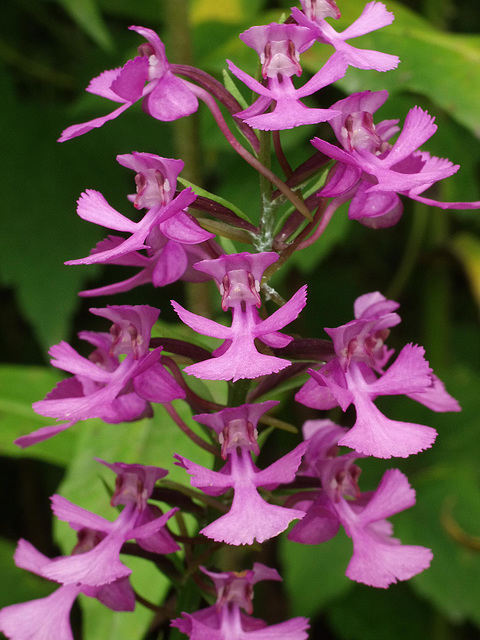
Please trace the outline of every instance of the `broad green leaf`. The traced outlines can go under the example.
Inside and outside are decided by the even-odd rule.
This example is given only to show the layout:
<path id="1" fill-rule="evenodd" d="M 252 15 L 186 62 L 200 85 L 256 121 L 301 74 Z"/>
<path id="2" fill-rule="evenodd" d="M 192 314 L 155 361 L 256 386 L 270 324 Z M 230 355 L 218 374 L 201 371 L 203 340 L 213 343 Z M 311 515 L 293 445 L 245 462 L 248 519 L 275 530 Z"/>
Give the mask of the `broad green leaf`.
<path id="1" fill-rule="evenodd" d="M 434 557 L 430 568 L 414 578 L 411 582 L 412 587 L 421 595 L 443 611 L 454 622 L 469 620 L 480 626 L 480 613 L 478 607 L 480 596 L 480 548 L 472 549 L 452 536 L 452 528 L 447 524 L 450 517 L 468 535 L 480 539 L 480 477 L 478 471 L 478 464 L 461 460 L 461 462 L 434 466 L 424 472 L 414 483 L 417 494 L 417 504 L 414 509 L 401 514 L 395 533 L 406 543 L 421 544 L 432 549 Z"/>
<path id="2" fill-rule="evenodd" d="M 285 536 L 281 536 L 280 543 L 281 563 L 284 568 L 282 574 L 286 588 L 291 595 L 292 601 L 292 615 L 312 616 L 321 611 L 334 599 L 348 592 L 352 587 L 353 583 L 344 575 L 347 565 L 352 553 L 351 541 L 340 531 L 335 538 L 319 545 L 305 545 L 289 541 Z"/>
<path id="3" fill-rule="evenodd" d="M 453 623 L 468 620 L 480 625 L 478 603 L 480 596 L 480 551 L 472 549 L 456 540 L 448 523 L 453 520 L 468 537 L 480 538 L 480 475 L 478 471 L 478 460 L 480 453 L 480 422 L 478 414 L 478 392 L 480 377 L 473 371 L 464 366 L 452 368 L 447 373 L 437 372 L 449 391 L 460 403 L 463 410 L 459 413 L 434 413 L 418 403 L 398 398 L 396 402 L 389 402 L 384 404 L 387 417 L 425 424 L 435 427 L 439 433 L 432 449 L 403 461 L 398 461 L 406 472 L 416 493 L 416 506 L 394 517 L 395 536 L 407 544 L 416 544 L 431 548 L 434 554 L 431 567 L 411 580 L 411 586 L 434 606 L 442 610 Z"/>
<path id="4" fill-rule="evenodd" d="M 107 27 L 99 10 L 96 0 L 57 0 L 76 22 L 92 39 L 98 46 L 108 51 L 113 50 L 113 42 Z"/>
<path id="5" fill-rule="evenodd" d="M 74 433 L 69 430 L 51 439 L 23 450 L 13 443 L 15 439 L 40 428 L 55 423 L 54 419 L 46 418 L 35 413 L 32 408 L 32 403 L 42 399 L 56 385 L 60 378 L 57 372 L 46 368 L 15 365 L 0 365 L 0 428 L 1 432 L 0 451 L 1 455 L 32 457 L 38 458 L 61 465 L 67 465 L 70 459 L 76 437 Z"/>

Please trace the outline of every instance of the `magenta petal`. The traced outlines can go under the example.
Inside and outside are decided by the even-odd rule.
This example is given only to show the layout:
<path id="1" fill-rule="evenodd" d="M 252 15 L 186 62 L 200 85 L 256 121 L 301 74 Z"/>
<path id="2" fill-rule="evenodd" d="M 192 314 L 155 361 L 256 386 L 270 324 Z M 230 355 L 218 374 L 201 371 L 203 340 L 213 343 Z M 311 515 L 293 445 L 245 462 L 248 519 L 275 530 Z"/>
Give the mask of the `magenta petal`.
<path id="1" fill-rule="evenodd" d="M 238 78 L 249 88 L 253 91 L 266 98 L 272 99 L 271 91 L 266 87 L 249 75 L 240 69 L 233 63 L 229 60 L 226 60 L 230 71 Z M 235 115 L 240 116 L 240 113 Z"/>
<path id="2" fill-rule="evenodd" d="M 46 440 L 58 434 L 76 424 L 76 421 L 70 421 L 63 424 L 43 427 L 27 435 L 18 438 L 13 442 L 21 448 L 25 448 Z"/>
<path id="3" fill-rule="evenodd" d="M 162 249 L 151 275 L 153 285 L 156 287 L 164 286 L 180 279 L 183 275 L 188 265 L 188 260 L 186 252 L 182 245 L 172 241 L 168 241 Z"/>
<path id="4" fill-rule="evenodd" d="M 226 472 L 226 467 L 222 467 L 224 472 L 219 472 L 207 469 L 175 453 L 176 464 L 184 468 L 192 476 L 191 481 L 192 486 L 199 488 L 209 495 L 218 496 L 225 492 L 232 487 L 232 479 L 229 473 Z"/>
<path id="5" fill-rule="evenodd" d="M 113 92 L 125 101 L 132 103 L 136 101 L 142 97 L 143 90 L 144 86 L 148 79 L 149 63 L 148 58 L 144 56 L 139 56 L 128 61 L 115 77 L 110 87 Z"/>
<path id="6" fill-rule="evenodd" d="M 318 72 L 304 85 L 299 89 L 295 91 L 295 96 L 298 98 L 306 97 L 335 82 L 344 76 L 349 65 L 342 55 L 334 54 Z M 332 108 L 331 111 L 334 112 L 336 108 Z"/>
<path id="7" fill-rule="evenodd" d="M 350 65 L 360 69 L 369 70 L 373 69 L 380 72 L 388 71 L 396 68 L 400 61 L 398 56 L 372 50 L 356 48 L 346 43 L 339 43 L 337 46 L 337 51 L 343 54 L 346 60 Z"/>
<path id="8" fill-rule="evenodd" d="M 431 116 L 416 105 L 408 113 L 405 119 L 404 126 L 397 139 L 384 162 L 384 166 L 391 167 L 414 152 L 436 132 L 437 127 L 434 123 L 435 118 Z"/>
<path id="9" fill-rule="evenodd" d="M 246 378 L 251 379 L 277 372 L 291 365 L 290 361 L 280 358 L 259 353 L 256 349 L 253 340 L 250 336 L 246 336 L 242 341 L 241 337 L 231 342 L 222 354 L 214 358 L 185 367 L 184 371 L 189 374 L 201 379 L 222 380 L 231 380 L 235 381 Z"/>
<path id="10" fill-rule="evenodd" d="M 111 207 L 101 193 L 91 189 L 87 189 L 80 197 L 77 203 L 77 213 L 81 219 L 118 231 L 133 232 L 137 229 L 137 224 L 124 216 Z"/>
<path id="11" fill-rule="evenodd" d="M 389 25 L 394 21 L 394 14 L 387 10 L 386 6 L 380 2 L 369 2 L 364 8 L 360 16 L 348 27 L 341 34 L 344 39 L 356 38 Z"/>
<path id="12" fill-rule="evenodd" d="M 379 540 L 374 531 L 370 532 L 362 531 L 354 536 L 354 554 L 348 565 L 346 572 L 347 577 L 358 582 L 379 588 L 385 588 L 399 580 L 407 580 L 429 567 L 433 556 L 431 550 L 422 546 L 402 545 L 392 538 L 390 543 L 384 543 Z"/>
<path id="13" fill-rule="evenodd" d="M 328 181 L 324 187 L 319 191 L 319 195 L 326 197 L 335 197 L 346 193 L 352 189 L 358 181 L 362 173 L 361 169 L 341 163 L 336 163 L 332 171 L 329 175 Z"/>
<path id="14" fill-rule="evenodd" d="M 312 145 L 317 149 L 329 157 L 344 164 L 350 165 L 353 167 L 361 169 L 358 161 L 348 152 L 317 137 L 311 140 Z"/>
<path id="15" fill-rule="evenodd" d="M 216 322 L 193 313 L 185 309 L 179 304 L 172 300 L 171 303 L 174 309 L 181 320 L 183 322 L 196 331 L 201 334 L 224 339 L 232 338 L 232 332 L 231 328 L 223 326 Z"/>
<path id="16" fill-rule="evenodd" d="M 304 518 L 294 526 L 288 535 L 290 540 L 304 544 L 319 544 L 327 541 L 333 538 L 339 530 L 340 522 L 337 515 L 331 505 L 330 500 L 322 491 L 307 510 Z"/>
<path id="17" fill-rule="evenodd" d="M 49 349 L 49 353 L 52 357 L 51 364 L 56 367 L 73 374 L 83 376 L 100 383 L 108 383 L 111 378 L 111 374 L 89 359 L 82 356 L 66 342 L 64 340 L 58 344 L 53 346 Z M 78 387 L 78 381 L 75 383 L 70 380 L 68 382 L 62 381 L 55 387 L 55 393 L 48 394 L 47 399 L 69 398 L 73 395 L 80 395 L 80 393 L 72 393 L 74 383 Z"/>
<path id="18" fill-rule="evenodd" d="M 168 70 L 152 91 L 145 97 L 142 107 L 148 114 L 157 119 L 163 121 L 172 121 L 182 117 L 187 116 L 195 112 L 198 108 L 198 101 L 196 97 L 184 81 L 176 77 Z"/>
<path id="19" fill-rule="evenodd" d="M 99 588 L 93 588 L 96 598 L 103 604 L 114 611 L 134 611 L 136 602 L 135 594 L 128 578 L 121 578 L 107 585 L 104 585 Z M 88 596 L 88 587 L 81 590 Z"/>
<path id="20" fill-rule="evenodd" d="M 40 552 L 29 542 L 23 539 L 19 539 L 14 555 L 15 566 L 37 574 L 41 576 L 44 568 L 46 566 L 52 561 L 49 558 Z"/>
<path id="21" fill-rule="evenodd" d="M 316 124 L 327 121 L 339 114 L 336 111 L 329 109 L 308 108 L 295 98 L 284 98 L 278 101 L 273 111 L 252 117 L 242 118 L 248 125 L 254 128 L 262 130 L 281 130 L 288 129 L 308 124 Z"/>
<path id="22" fill-rule="evenodd" d="M 108 121 L 113 120 L 131 106 L 130 101 L 129 103 L 124 104 L 105 116 L 96 118 L 84 123 L 70 126 L 66 128 L 58 139 L 58 142 L 63 142 L 84 134 L 95 128 L 99 128 Z"/>
<path id="23" fill-rule="evenodd" d="M 158 403 L 171 402 L 172 400 L 185 398 L 185 391 L 163 367 L 161 364 L 157 363 L 150 367 L 144 372 L 136 376 L 133 382 L 136 393 L 143 398 L 149 401 Z"/>
<path id="24" fill-rule="evenodd" d="M 307 286 L 304 285 L 281 307 L 267 318 L 259 323 L 252 331 L 253 336 L 261 338 L 262 334 L 268 334 L 281 329 L 298 317 L 298 316 L 306 304 L 307 290 Z"/>
<path id="25" fill-rule="evenodd" d="M 75 585 L 62 586 L 46 598 L 26 602 L 5 607 L 0 612 L 0 629 L 5 635 L 13 640 L 74 640 L 70 624 L 70 611 L 74 601 L 81 590 L 81 586 Z"/>
<path id="26" fill-rule="evenodd" d="M 412 199 L 416 200 L 429 206 L 437 207 L 441 209 L 466 210 L 479 209 L 480 207 L 480 201 L 466 202 L 443 202 L 424 197 L 409 192 L 405 194 Z"/>
<path id="27" fill-rule="evenodd" d="M 304 518 L 305 512 L 269 504 L 263 500 L 253 486 L 245 485 L 236 485 L 233 501 L 229 512 L 201 530 L 204 535 L 217 541 L 221 541 L 235 545 L 252 544 L 255 539 L 260 543 L 279 534 L 286 529 L 292 520 Z"/>
<path id="28" fill-rule="evenodd" d="M 447 392 L 443 383 L 438 377 L 432 374 L 431 377 L 431 384 L 427 388 L 420 392 L 416 393 L 407 393 L 408 397 L 426 406 L 433 411 L 440 412 L 452 411 L 457 412 L 462 410 L 457 400 L 454 398 Z"/>
<path id="29" fill-rule="evenodd" d="M 113 524 L 109 521 L 72 503 L 61 495 L 56 494 L 51 497 L 51 504 L 52 510 L 55 516 L 62 521 L 68 522 L 73 529 L 78 530 L 84 528 L 91 529 L 102 532 L 108 533 L 112 530 Z"/>
<path id="30" fill-rule="evenodd" d="M 169 219 L 161 224 L 161 231 L 167 238 L 178 243 L 189 244 L 197 244 L 216 237 L 215 235 L 205 230 L 194 220 L 190 216 L 183 212 L 179 212 L 177 215 Z"/>
<path id="31" fill-rule="evenodd" d="M 103 72 L 98 76 L 92 79 L 86 89 L 87 92 L 103 97 L 116 102 L 130 102 L 122 98 L 111 89 L 111 85 L 122 70 L 122 66 L 117 68 L 108 70 Z"/>
<path id="32" fill-rule="evenodd" d="M 372 523 L 391 516 L 415 505 L 415 491 L 410 485 L 406 476 L 399 469 L 389 469 L 384 474 L 379 485 L 367 504 L 358 516 L 358 521 L 364 524 Z"/>
<path id="33" fill-rule="evenodd" d="M 362 224 L 371 228 L 388 228 L 395 225 L 401 217 L 403 212 L 403 206 L 400 199 L 396 193 L 392 191 L 381 191 L 373 192 L 369 191 L 370 183 L 362 182 L 359 186 L 350 204 L 348 215 L 349 219 L 353 220 L 357 220 Z"/>
<path id="34" fill-rule="evenodd" d="M 125 539 L 124 534 L 114 533 L 109 535 L 90 551 L 76 555 L 54 559 L 44 572 L 45 577 L 66 584 L 72 584 L 81 583 L 85 585 L 98 586 L 110 583 L 120 578 L 130 575 L 131 570 L 119 560 L 119 553 Z"/>
<path id="35" fill-rule="evenodd" d="M 296 617 L 281 623 L 276 624 L 260 629 L 251 630 L 238 640 L 280 640 L 308 640 L 308 635 L 307 630 L 309 627 L 308 619 L 303 617 Z"/>
<path id="36" fill-rule="evenodd" d="M 421 347 L 417 345 L 407 344 L 401 351 L 395 361 L 381 377 L 374 382 L 370 383 L 368 387 L 372 396 L 404 394 L 422 391 L 431 385 L 431 375 L 432 371 L 424 357 L 425 350 Z"/>
<path id="37" fill-rule="evenodd" d="M 295 395 L 295 400 L 300 403 L 308 407 L 321 410 L 327 410 L 338 406 L 338 401 L 327 386 L 318 383 L 316 379 L 310 378 Z"/>
<path id="38" fill-rule="evenodd" d="M 106 295 L 111 295 L 128 291 L 138 286 L 151 282 L 152 280 L 149 267 L 141 270 L 138 274 L 120 282 L 105 286 L 79 292 L 79 296 L 84 297 L 92 297 Z"/>
<path id="39" fill-rule="evenodd" d="M 354 395 L 354 402 L 357 413 L 357 419 L 355 424 L 349 432 L 339 440 L 339 445 L 351 447 L 360 453 L 381 458 L 400 457 L 407 457 L 420 451 L 431 447 L 436 437 L 436 432 L 433 428 L 423 425 L 392 420 L 388 418 L 378 410 L 371 400 L 366 395 L 359 393 Z"/>
<path id="40" fill-rule="evenodd" d="M 271 490 L 275 489 L 278 485 L 288 483 L 294 480 L 296 472 L 300 465 L 301 459 L 308 447 L 308 442 L 304 441 L 298 445 L 291 451 L 282 457 L 265 469 L 256 473 L 254 477 L 254 481 L 255 485 L 265 487 Z"/>

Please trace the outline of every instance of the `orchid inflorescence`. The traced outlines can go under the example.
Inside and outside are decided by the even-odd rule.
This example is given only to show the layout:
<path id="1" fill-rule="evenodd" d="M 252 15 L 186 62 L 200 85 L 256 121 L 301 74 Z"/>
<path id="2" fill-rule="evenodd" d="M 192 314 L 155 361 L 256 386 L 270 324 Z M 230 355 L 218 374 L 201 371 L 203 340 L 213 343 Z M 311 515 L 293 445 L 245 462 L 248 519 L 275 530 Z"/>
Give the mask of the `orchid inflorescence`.
<path id="1" fill-rule="evenodd" d="M 50 349 L 52 365 L 70 374 L 32 408 L 57 422 L 16 440 L 23 449 L 49 439 L 87 419 L 98 418 L 111 425 L 150 417 L 159 403 L 194 442 L 213 454 L 213 468 L 205 468 L 177 451 L 172 461 L 189 477 L 199 527 L 189 545 L 200 539 L 205 561 L 221 546 L 259 545 L 287 530 L 292 544 L 317 545 L 333 538 L 341 526 L 354 544 L 346 575 L 352 580 L 381 589 L 428 569 L 433 553 L 423 546 L 405 545 L 395 538 L 388 517 L 415 505 L 415 492 L 400 469 L 387 469 L 375 491 L 360 491 L 358 462 L 370 456 L 378 458 L 407 457 L 431 447 L 437 435 L 433 427 L 390 419 L 374 404 L 380 396 L 404 395 L 436 412 L 460 411 L 458 404 L 431 369 L 421 346 L 409 343 L 396 354 L 386 345 L 390 331 L 400 322 L 399 305 L 377 291 L 362 294 L 353 304 L 354 319 L 341 326 L 324 329 L 330 340 L 301 337 L 284 332 L 308 308 L 306 283 L 286 300 L 267 281 L 296 252 L 320 240 L 340 204 L 348 203 L 348 217 L 374 229 L 392 226 L 402 217 L 404 197 L 443 209 L 479 209 L 480 202 L 441 202 L 422 195 L 429 187 L 459 170 L 457 165 L 419 149 L 436 131 L 433 117 L 419 107 L 411 108 L 401 129 L 398 120 L 376 121 L 375 114 L 388 98 L 386 90 L 357 92 L 325 108 L 311 107 L 302 100 L 310 96 L 321 101 L 322 89 L 341 79 L 349 66 L 383 72 L 396 68 L 400 60 L 394 55 L 356 48 L 349 40 L 389 25 L 395 19 L 381 2 L 369 2 L 357 20 L 341 33 L 328 22 L 341 16 L 334 0 L 302 0 L 283 23 L 250 27 L 239 38 L 259 55 L 259 73 L 256 79 L 228 60 L 229 72 L 257 96 L 246 109 L 218 80 L 193 67 L 170 63 L 159 35 L 147 27 L 129 27 L 144 40 L 137 56 L 120 68 L 105 71 L 91 81 L 86 90 L 120 105 L 109 114 L 66 128 L 59 140 L 63 142 L 103 126 L 140 101 L 147 116 L 167 122 L 191 115 L 204 103 L 231 147 L 273 186 L 268 207 L 288 202 L 292 208 L 279 227 L 276 218 L 265 214 L 257 226 L 193 187 L 179 188 L 183 161 L 138 151 L 117 156 L 117 161 L 135 173 L 136 193 L 127 199 L 142 216 L 136 221 L 113 208 L 100 192 L 88 188 L 78 199 L 78 216 L 113 231 L 84 257 L 68 260 L 68 265 L 121 265 L 137 269 L 129 279 L 79 293 L 84 298 L 125 292 L 145 284 L 161 287 L 176 282 L 214 282 L 224 316 L 217 320 L 194 313 L 172 299 L 172 307 L 193 339 L 151 336 L 161 311 L 147 305 L 113 305 L 89 310 L 110 324 L 105 332 L 81 331 L 79 337 L 93 349 L 86 358 L 64 341 Z M 169 511 L 162 513 L 156 491 L 169 470 L 137 463 L 97 460 L 117 476 L 110 505 L 123 507 L 113 522 L 55 495 L 51 498 L 53 514 L 77 532 L 78 542 L 70 555 L 49 559 L 23 538 L 18 544 L 14 562 L 20 567 L 59 584 L 58 589 L 44 599 L 7 606 L 0 613 L 0 630 L 13 640 L 73 639 L 69 611 L 80 593 L 116 611 L 133 611 L 137 598 L 120 555 L 134 549 L 162 567 L 159 557 L 181 551 L 183 539 L 169 531 L 170 519 L 185 507 L 186 495 L 171 490 Z M 300 616 L 271 626 L 252 616 L 253 585 L 262 580 L 282 580 L 277 570 L 255 561 L 252 568 L 216 571 L 199 565 L 184 567 L 205 589 L 206 608 L 175 613 L 171 625 L 193 640 L 307 639 L 308 620 Z M 329 123 L 337 143 L 313 137 L 310 162 L 295 168 L 284 182 L 259 160 L 262 137 L 301 125 Z M 278 426 L 278 400 L 269 399 L 276 388 L 288 380 L 296 402 L 321 413 L 304 423 L 300 443 L 291 435 L 290 451 L 271 461 L 270 439 L 262 438 L 266 426 Z M 333 52 L 324 66 L 304 82 L 300 55 L 313 47 L 328 45 Z M 192 379 L 228 382 L 231 402 L 222 406 L 203 396 Z M 193 432 L 171 406 L 172 400 L 188 404 L 206 438 Z M 234 240 L 239 231 L 251 241 L 252 251 L 226 252 L 221 235 Z M 325 180 L 312 194 L 302 194 L 302 184 L 323 172 Z M 198 346 L 195 333 L 222 341 L 212 352 Z M 324 413 L 333 409 L 345 411 L 354 407 L 340 426 Z M 267 451 L 270 464 L 257 466 L 257 456 Z M 202 497 L 215 508 L 215 516 L 203 508 Z M 276 310 L 268 314 L 265 301 L 279 304 Z M 242 143 L 231 133 L 234 126 L 243 134 Z M 221 221 L 214 234 L 210 220 Z"/>

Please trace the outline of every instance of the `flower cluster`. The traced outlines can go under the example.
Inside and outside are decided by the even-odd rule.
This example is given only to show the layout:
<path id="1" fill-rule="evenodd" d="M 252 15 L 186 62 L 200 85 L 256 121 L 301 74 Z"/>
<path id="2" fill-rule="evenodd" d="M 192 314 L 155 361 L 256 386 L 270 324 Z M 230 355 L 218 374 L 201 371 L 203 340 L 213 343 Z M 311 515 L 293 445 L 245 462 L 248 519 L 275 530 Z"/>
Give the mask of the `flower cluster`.
<path id="1" fill-rule="evenodd" d="M 161 287 L 182 281 L 193 283 L 213 281 L 220 295 L 211 306 L 208 318 L 171 301 L 182 327 L 181 337 L 153 337 L 160 311 L 147 305 L 115 305 L 89 310 L 112 324 L 107 332 L 81 331 L 79 337 L 94 348 L 86 358 L 64 341 L 50 349 L 53 366 L 71 374 L 32 407 L 39 414 L 58 421 L 17 439 L 22 448 L 51 438 L 81 421 L 96 417 L 111 424 L 150 418 L 159 403 L 189 439 L 216 457 L 211 469 L 176 451 L 173 459 L 191 485 L 165 484 L 166 470 L 140 463 L 98 461 L 117 475 L 111 505 L 124 507 L 113 523 L 54 494 L 52 512 L 77 532 L 79 540 L 71 555 L 50 559 L 21 539 L 14 560 L 21 567 L 61 585 L 46 599 L 5 607 L 0 614 L 0 630 L 13 640 L 71 639 L 70 608 L 81 592 L 118 611 L 132 611 L 140 598 L 129 582 L 130 569 L 119 554 L 136 553 L 149 560 L 187 548 L 175 561 L 185 574 L 176 587 L 194 579 L 209 594 L 198 568 L 222 545 L 259 545 L 289 529 L 288 539 L 297 544 L 321 544 L 335 536 L 341 525 L 354 544 L 346 574 L 350 579 L 379 588 L 410 578 L 430 566 L 431 551 L 421 546 L 400 544 L 387 518 L 414 505 L 416 494 L 400 469 L 387 469 L 374 491 L 360 492 L 358 459 L 406 457 L 431 447 L 437 434 L 433 427 L 390 419 L 374 404 L 380 396 L 405 395 L 437 412 L 461 410 L 427 362 L 423 347 L 407 343 L 394 358 L 386 343 L 391 329 L 399 324 L 398 304 L 377 291 L 360 295 L 354 303 L 354 320 L 326 330 L 329 340 L 301 336 L 291 325 L 305 311 L 307 284 L 290 292 L 284 279 L 279 293 L 268 282 L 293 254 L 318 241 L 339 205 L 349 202 L 348 217 L 374 229 L 395 225 L 403 213 L 402 196 L 441 208 L 480 209 L 480 202 L 440 202 L 422 195 L 432 185 L 456 172 L 459 166 L 419 149 L 435 132 L 434 118 L 418 106 L 410 110 L 400 131 L 397 119 L 374 123 L 374 114 L 388 98 L 387 91 L 355 93 L 331 105 L 312 107 L 302 101 L 311 95 L 321 102 L 323 89 L 342 78 L 349 66 L 382 72 L 396 68 L 400 60 L 394 55 L 356 48 L 347 41 L 389 25 L 394 17 L 381 2 L 369 2 L 357 20 L 341 33 L 327 21 L 341 16 L 334 0 L 302 0 L 285 22 L 250 27 L 239 38 L 258 54 L 262 71 L 259 81 L 228 60 L 229 72 L 257 96 L 246 109 L 219 81 L 197 68 L 169 63 L 160 37 L 147 27 L 131 26 L 144 40 L 137 56 L 119 68 L 105 71 L 91 81 L 86 90 L 121 105 L 109 114 L 65 129 L 59 141 L 67 141 L 108 123 L 140 100 L 147 115 L 166 122 L 191 115 L 204 103 L 230 146 L 273 187 L 262 192 L 262 217 L 255 225 L 222 200 L 193 187 L 178 188 L 184 161 L 138 151 L 117 156 L 118 163 L 135 172 L 136 193 L 127 198 L 142 218 L 133 220 L 114 209 L 99 191 L 88 189 L 79 197 L 77 212 L 82 219 L 116 232 L 98 243 L 86 257 L 67 261 L 67 265 L 119 265 L 138 268 L 127 280 L 81 292 L 84 297 L 122 293 L 146 284 Z M 200 567 L 215 585 L 216 603 L 173 620 L 172 625 L 193 640 L 307 639 L 308 620 L 299 617 L 271 626 L 252 616 L 253 585 L 262 580 L 281 580 L 279 573 L 257 562 L 251 570 L 217 572 Z M 275 427 L 298 431 L 277 416 L 283 391 L 295 388 L 295 402 L 321 412 L 355 406 L 355 420 L 347 413 L 340 427 L 324 413 L 303 425 L 303 441 L 285 434 L 288 451 L 279 453 Z M 282 153 L 279 131 L 328 121 L 339 144 L 314 137 L 308 161 L 292 169 Z M 326 47 L 333 54 L 311 78 L 302 81 L 301 55 L 313 46 Z M 283 180 L 261 161 L 265 137 L 272 136 L 279 164 L 290 174 Z M 228 399 L 219 404 L 205 391 L 210 380 L 228 383 Z M 323 176 L 321 190 L 301 192 L 306 179 Z M 199 346 L 198 335 L 222 341 L 212 351 Z M 227 115 L 243 134 L 250 147 L 239 142 L 226 123 Z M 176 512 L 180 531 L 174 537 L 165 525 Z M 253 246 L 252 251 L 230 249 L 238 237 Z M 193 415 L 193 426 L 175 409 L 174 400 Z M 197 518 L 192 532 L 184 523 L 182 509 Z M 164 515 L 154 501 L 166 502 L 171 508 Z M 274 214 L 286 201 L 289 207 L 276 219 Z"/>
<path id="2" fill-rule="evenodd" d="M 158 507 L 147 502 L 151 495 L 156 481 L 169 473 L 161 468 L 119 463 L 110 464 L 99 460 L 117 474 L 115 491 L 111 501 L 112 506 L 124 505 L 123 510 L 113 523 L 74 504 L 59 495 L 52 496 L 52 509 L 57 518 L 67 522 L 77 533 L 79 539 L 70 556 L 49 559 L 24 539 L 20 540 L 14 558 L 18 566 L 50 580 L 58 582 L 61 586 L 49 596 L 43 599 L 9 606 L 0 611 L 0 629 L 10 638 L 57 638 L 61 640 L 73 640 L 69 619 L 71 607 L 80 593 L 96 599 L 115 611 L 132 611 L 135 607 L 135 595 L 128 578 L 131 571 L 118 557 L 126 540 L 134 539 L 139 546 L 156 554 L 167 554 L 177 551 L 179 547 L 165 528 L 167 522 L 175 512 L 176 507 L 164 515 Z"/>

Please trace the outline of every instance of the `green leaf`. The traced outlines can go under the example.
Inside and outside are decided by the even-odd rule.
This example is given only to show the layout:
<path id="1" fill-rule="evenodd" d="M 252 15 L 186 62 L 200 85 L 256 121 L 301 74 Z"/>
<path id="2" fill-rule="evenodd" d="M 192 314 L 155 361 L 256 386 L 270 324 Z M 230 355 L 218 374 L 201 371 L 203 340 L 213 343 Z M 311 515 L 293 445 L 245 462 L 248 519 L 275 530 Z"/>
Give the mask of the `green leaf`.
<path id="1" fill-rule="evenodd" d="M 65 10 L 74 20 L 92 39 L 98 46 L 107 51 L 112 51 L 114 47 L 112 39 L 95 0 L 58 0 Z"/>
<path id="2" fill-rule="evenodd" d="M 405 543 L 421 544 L 432 549 L 434 557 L 430 568 L 414 578 L 411 582 L 412 587 L 421 595 L 443 611 L 454 622 L 460 622 L 467 619 L 480 626 L 480 612 L 478 608 L 480 597 L 480 549 L 473 550 L 455 540 L 449 531 L 445 519 L 447 514 L 451 515 L 464 532 L 478 538 L 480 534 L 480 480 L 477 463 L 462 460 L 462 464 L 436 465 L 416 479 L 417 506 L 399 516 L 395 532 Z"/>
<path id="3" fill-rule="evenodd" d="M 232 203 L 217 195 L 212 193 L 189 181 L 182 177 L 178 177 L 176 181 L 180 182 L 183 186 L 192 188 L 196 195 L 208 198 L 224 206 L 232 211 L 236 214 L 241 218 L 249 222 L 250 221 L 247 215 L 241 210 Z"/>
<path id="4" fill-rule="evenodd" d="M 476 550 L 456 540 L 449 522 L 453 520 L 468 537 L 480 539 L 480 474 L 477 466 L 480 452 L 478 405 L 478 389 L 480 385 L 480 376 L 469 367 L 449 367 L 449 372 L 438 372 L 447 389 L 460 403 L 463 410 L 459 413 L 434 413 L 417 403 L 398 398 L 396 402 L 386 402 L 388 417 L 434 426 L 438 432 L 437 440 L 432 448 L 418 456 L 414 456 L 400 463 L 416 492 L 416 506 L 394 517 L 395 535 L 405 544 L 423 545 L 432 549 L 434 557 L 430 568 L 412 579 L 409 583 L 415 591 L 445 613 L 453 623 L 468 620 L 480 626 L 480 613 L 478 607 L 480 596 L 480 548 Z"/>
<path id="5" fill-rule="evenodd" d="M 70 459 L 76 436 L 71 431 L 67 431 L 47 441 L 23 450 L 13 443 L 16 438 L 53 423 L 53 419 L 43 417 L 35 413 L 32 408 L 32 403 L 42 399 L 56 385 L 60 378 L 58 373 L 47 368 L 12 365 L 0 365 L 0 427 L 2 434 L 0 445 L 0 455 L 33 457 L 66 466 Z"/>
<path id="6" fill-rule="evenodd" d="M 237 85 L 233 79 L 231 73 L 227 69 L 223 69 L 222 73 L 224 85 L 225 87 L 233 96 L 239 103 L 244 110 L 249 106 L 242 94 L 237 87 Z"/>
<path id="7" fill-rule="evenodd" d="M 280 543 L 281 563 L 284 568 L 282 574 L 287 591 L 292 595 L 292 615 L 312 616 L 324 609 L 332 600 L 346 593 L 351 589 L 353 584 L 345 575 L 345 570 L 352 553 L 352 543 L 341 530 L 335 538 L 319 545 L 305 545 L 289 541 L 285 536 L 281 536 Z"/>

